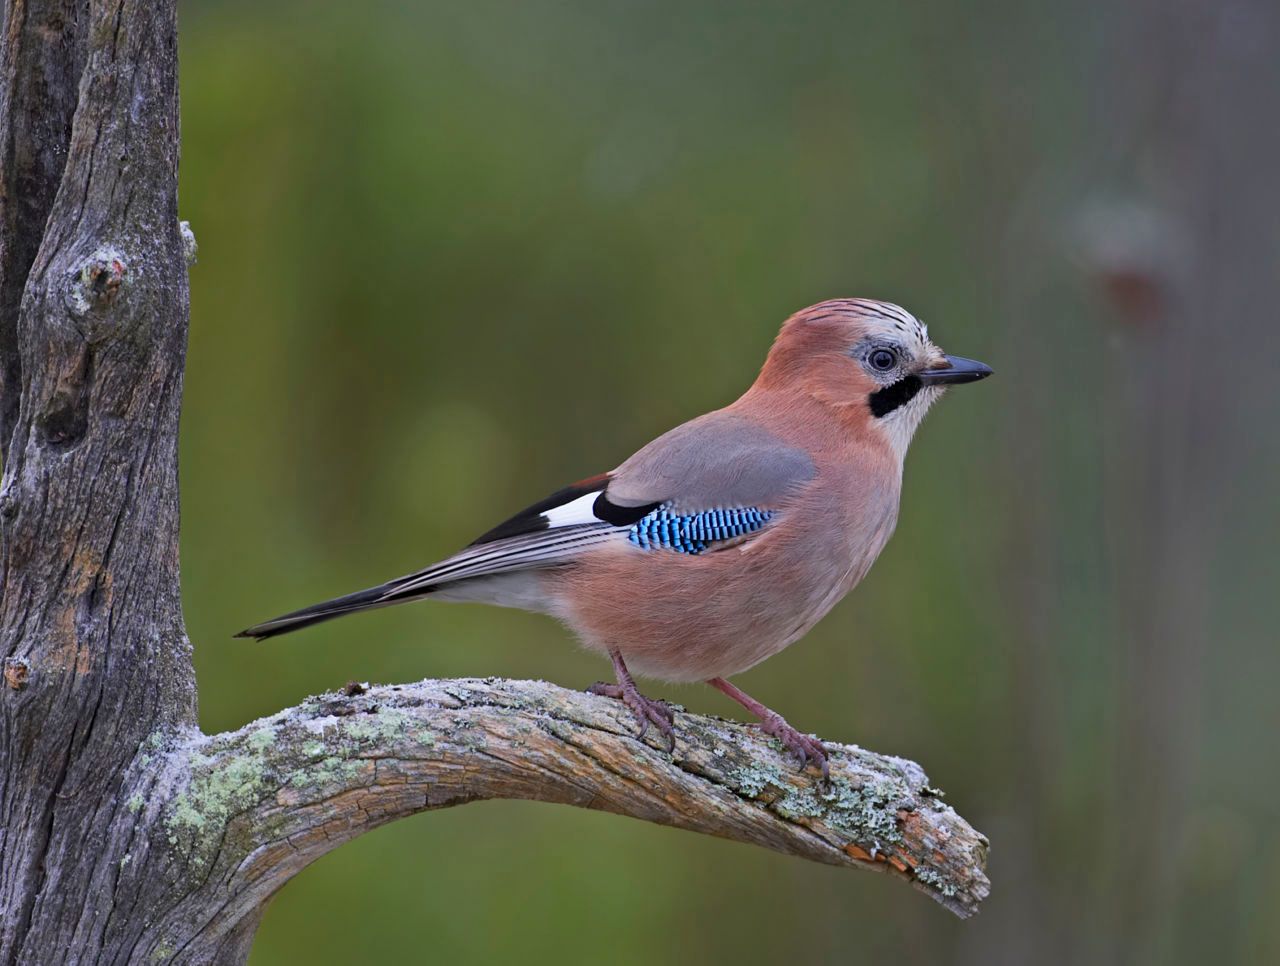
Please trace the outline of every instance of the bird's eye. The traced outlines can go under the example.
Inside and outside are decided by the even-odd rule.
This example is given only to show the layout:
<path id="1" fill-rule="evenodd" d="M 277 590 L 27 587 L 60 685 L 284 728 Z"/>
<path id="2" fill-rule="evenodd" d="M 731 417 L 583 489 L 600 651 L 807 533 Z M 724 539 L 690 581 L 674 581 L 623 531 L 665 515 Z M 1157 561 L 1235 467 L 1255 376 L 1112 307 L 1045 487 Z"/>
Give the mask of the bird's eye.
<path id="1" fill-rule="evenodd" d="M 882 348 L 874 350 L 869 356 L 868 360 L 871 366 L 875 369 L 882 372 L 887 372 L 895 366 L 897 359 L 896 355 L 892 350 Z"/>

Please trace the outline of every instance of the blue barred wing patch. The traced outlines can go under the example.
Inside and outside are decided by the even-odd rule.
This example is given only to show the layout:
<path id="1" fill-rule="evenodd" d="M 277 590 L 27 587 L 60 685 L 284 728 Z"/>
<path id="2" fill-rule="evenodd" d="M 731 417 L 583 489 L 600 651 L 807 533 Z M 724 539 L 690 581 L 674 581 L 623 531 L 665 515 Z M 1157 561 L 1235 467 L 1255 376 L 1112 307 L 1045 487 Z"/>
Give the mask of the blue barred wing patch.
<path id="1" fill-rule="evenodd" d="M 724 508 L 689 514 L 673 513 L 669 504 L 664 504 L 643 517 L 628 530 L 628 538 L 631 543 L 643 549 L 668 549 L 679 553 L 700 554 L 713 544 L 747 535 L 765 526 L 774 517 L 774 511 L 752 507 Z"/>

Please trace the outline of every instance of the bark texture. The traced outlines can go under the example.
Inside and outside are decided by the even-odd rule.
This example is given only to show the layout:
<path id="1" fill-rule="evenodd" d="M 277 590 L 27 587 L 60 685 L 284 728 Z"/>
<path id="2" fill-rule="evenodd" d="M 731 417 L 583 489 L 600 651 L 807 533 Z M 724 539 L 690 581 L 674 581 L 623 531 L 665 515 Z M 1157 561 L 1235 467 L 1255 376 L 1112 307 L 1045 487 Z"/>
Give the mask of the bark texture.
<path id="1" fill-rule="evenodd" d="M 682 713 L 674 756 L 637 741 L 625 711 L 616 703 L 534 682 L 441 681 L 324 696 L 228 735 L 204 736 L 196 728 L 196 690 L 179 597 L 177 435 L 188 313 L 185 248 L 177 210 L 178 115 L 174 0 L 8 0 L 0 62 L 0 440 L 5 449 L 0 507 L 0 648 L 0 962 L 243 963 L 268 898 L 308 862 L 363 831 L 412 812 L 492 798 L 528 798 L 596 808 L 751 843 L 819 861 L 891 871 L 963 916 L 986 896 L 986 841 L 942 802 L 917 765 L 851 748 L 836 749 L 830 786 L 796 773 L 778 750 L 747 726 Z"/>
<path id="2" fill-rule="evenodd" d="M 136 748 L 155 730 L 194 724 L 194 682 L 179 600 L 176 442 L 187 323 L 187 282 L 177 218 L 176 181 L 178 155 L 175 32 L 172 4 L 10 2 L 5 10 L 2 259 L 4 414 L 8 435 L 0 507 L 0 629 L 7 682 L 0 706 L 0 849 L 0 946 L 3 962 L 55 961 L 78 949 L 98 949 L 124 909 L 120 900 L 137 885 L 112 864 L 124 825 L 121 797 Z"/>

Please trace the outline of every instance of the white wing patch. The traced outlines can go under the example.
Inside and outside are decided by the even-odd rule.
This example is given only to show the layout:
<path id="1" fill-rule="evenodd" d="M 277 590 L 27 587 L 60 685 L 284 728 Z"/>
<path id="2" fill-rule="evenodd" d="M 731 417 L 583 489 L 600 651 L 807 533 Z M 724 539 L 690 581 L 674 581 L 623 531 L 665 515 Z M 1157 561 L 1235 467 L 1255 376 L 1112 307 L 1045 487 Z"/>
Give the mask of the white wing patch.
<path id="1" fill-rule="evenodd" d="M 597 524 L 602 521 L 594 514 L 593 507 L 599 495 L 599 491 L 593 491 L 560 506 L 551 509 L 542 513 L 550 529 L 585 524 Z"/>

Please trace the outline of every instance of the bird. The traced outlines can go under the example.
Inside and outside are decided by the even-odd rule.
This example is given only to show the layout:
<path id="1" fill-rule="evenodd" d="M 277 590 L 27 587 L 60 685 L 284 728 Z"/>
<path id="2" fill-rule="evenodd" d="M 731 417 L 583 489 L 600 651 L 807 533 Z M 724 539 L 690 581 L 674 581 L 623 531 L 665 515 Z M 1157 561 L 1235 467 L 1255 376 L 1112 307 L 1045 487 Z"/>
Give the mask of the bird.
<path id="1" fill-rule="evenodd" d="M 813 304 L 786 318 L 754 383 L 735 402 L 684 423 L 648 443 L 614 469 L 570 484 L 499 524 L 450 557 L 408 575 L 257 624 L 235 635 L 263 640 L 353 613 L 422 599 L 480 602 L 550 614 L 568 627 L 587 648 L 610 658 L 617 682 L 592 685 L 591 692 L 622 700 L 643 735 L 651 724 L 675 747 L 673 706 L 641 692 L 633 674 L 669 682 L 705 682 L 739 703 L 800 762 L 829 771 L 825 745 L 737 687 L 730 680 L 799 640 L 865 576 L 895 530 L 906 451 L 924 415 L 949 387 L 985 379 L 993 370 L 981 362 L 946 354 L 931 341 L 925 324 L 895 303 L 845 297 Z"/>

